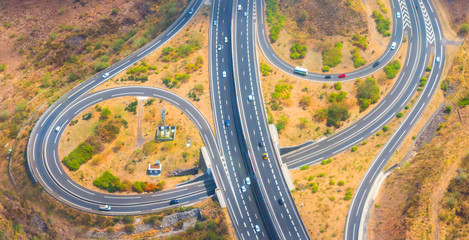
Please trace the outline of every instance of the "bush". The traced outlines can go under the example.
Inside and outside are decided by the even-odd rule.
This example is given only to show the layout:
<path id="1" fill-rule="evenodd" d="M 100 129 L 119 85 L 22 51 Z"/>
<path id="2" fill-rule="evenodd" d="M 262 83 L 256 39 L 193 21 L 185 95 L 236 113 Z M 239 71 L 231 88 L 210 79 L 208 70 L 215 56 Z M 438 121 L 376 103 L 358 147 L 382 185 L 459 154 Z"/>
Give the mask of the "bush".
<path id="1" fill-rule="evenodd" d="M 41 87 L 44 87 L 45 88 L 50 86 L 51 84 L 51 74 L 48 70 L 43 76 L 41 79 Z"/>
<path id="2" fill-rule="evenodd" d="M 329 180 L 329 185 L 335 185 L 336 184 L 334 180 L 332 179 Z"/>
<path id="3" fill-rule="evenodd" d="M 305 170 L 309 169 L 310 166 L 309 165 L 305 165 L 301 167 L 300 170 Z"/>
<path id="4" fill-rule="evenodd" d="M 291 97 L 291 90 L 293 89 L 293 85 L 288 83 L 283 80 L 280 80 L 278 84 L 275 87 L 274 92 L 272 95 L 272 99 L 275 100 L 289 100 Z"/>
<path id="5" fill-rule="evenodd" d="M 82 120 L 88 120 L 92 118 L 92 113 L 87 113 L 83 115 L 82 116 Z"/>
<path id="6" fill-rule="evenodd" d="M 128 224 L 127 226 L 126 224 L 124 228 L 127 233 L 133 233 L 134 231 L 134 225 L 132 224 Z"/>
<path id="7" fill-rule="evenodd" d="M 93 181 L 93 185 L 99 188 L 107 191 L 111 193 L 122 190 L 121 189 L 121 187 L 120 178 L 119 178 L 115 176 L 109 171 L 105 171 L 101 176 Z"/>
<path id="8" fill-rule="evenodd" d="M 384 67 L 384 70 L 388 79 L 393 79 L 397 74 L 400 69 L 401 66 L 399 60 L 395 60 L 391 62 L 391 63 Z"/>
<path id="9" fill-rule="evenodd" d="M 311 101 L 312 103 L 311 97 L 307 95 L 303 95 L 305 96 L 302 96 L 299 102 L 299 106 L 303 108 L 302 109 L 306 110 L 307 107 L 311 106 Z"/>
<path id="10" fill-rule="evenodd" d="M 462 108 L 463 108 L 468 105 L 469 105 L 469 92 L 467 92 L 465 97 L 461 98 L 458 102 L 458 105 Z"/>
<path id="11" fill-rule="evenodd" d="M 459 31 L 458 34 L 461 36 L 466 36 L 469 32 L 469 24 L 467 23 L 463 23 L 463 25 L 462 23 Z"/>
<path id="12" fill-rule="evenodd" d="M 295 43 L 290 49 L 291 55 L 289 56 L 293 59 L 303 59 L 305 56 L 307 49 L 307 47 L 298 43 Z"/>
<path id="13" fill-rule="evenodd" d="M 287 122 L 288 124 L 289 118 L 287 116 L 283 115 L 281 116 L 280 116 L 278 121 L 277 124 L 275 124 L 276 127 L 278 132 L 280 133 L 283 129 L 285 129 Z"/>
<path id="14" fill-rule="evenodd" d="M 82 143 L 77 147 L 65 157 L 62 161 L 67 168 L 71 171 L 75 171 L 78 170 L 81 165 L 85 163 L 93 157 L 94 153 L 94 149 L 90 144 L 86 143 Z"/>
<path id="15" fill-rule="evenodd" d="M 119 9 L 117 8 L 113 8 L 111 11 L 111 15 L 117 15 L 119 11 Z"/>
<path id="16" fill-rule="evenodd" d="M 137 100 L 133 102 L 131 102 L 127 107 L 126 106 L 124 110 L 130 112 L 134 114 L 136 114 L 136 110 L 138 105 L 138 101 Z"/>
<path id="17" fill-rule="evenodd" d="M 358 150 L 358 147 L 357 146 L 354 146 L 351 148 L 351 152 L 354 152 Z"/>
<path id="18" fill-rule="evenodd" d="M 309 176 L 308 179 L 308 181 L 310 181 L 314 180 L 314 176 Z"/>
<path id="19" fill-rule="evenodd" d="M 267 64 L 262 62 L 260 64 L 260 70 L 263 76 L 267 76 L 270 75 L 270 74 L 272 71 L 271 67 Z"/>
<path id="20" fill-rule="evenodd" d="M 343 186 L 344 185 L 344 181 L 343 180 L 339 180 L 337 184 L 339 186 Z"/>
<path id="21" fill-rule="evenodd" d="M 397 113 L 396 117 L 399 118 L 400 118 L 404 115 L 402 114 L 404 113 L 401 112 Z"/>
<path id="22" fill-rule="evenodd" d="M 186 83 L 188 80 L 189 78 L 190 80 L 190 75 L 185 73 L 179 73 L 175 74 L 175 78 L 174 76 L 175 80 L 176 80 L 182 83 Z"/>
<path id="23" fill-rule="evenodd" d="M 425 86 L 427 79 L 426 77 L 422 77 L 420 80 L 419 86 L 421 87 Z"/>
<path id="24" fill-rule="evenodd" d="M 4 71 L 6 68 L 6 64 L 0 64 L 0 72 L 4 72 Z"/>
<path id="25" fill-rule="evenodd" d="M 332 161 L 332 159 L 330 158 L 326 160 L 322 160 L 321 163 L 321 165 L 325 165 L 331 163 Z"/>
<path id="26" fill-rule="evenodd" d="M 341 90 L 342 89 L 341 82 L 337 82 L 333 84 L 335 85 L 334 86 L 335 90 Z"/>
<path id="27" fill-rule="evenodd" d="M 134 182 L 134 183 L 132 187 L 135 192 L 140 193 L 144 192 L 146 188 L 147 183 L 142 181 L 138 181 Z"/>
<path id="28" fill-rule="evenodd" d="M 97 72 L 99 72 L 109 67 L 109 64 L 105 62 L 97 61 L 99 62 L 94 63 L 93 66 L 94 70 Z"/>
<path id="29" fill-rule="evenodd" d="M 124 39 L 116 39 L 113 44 L 113 50 L 117 52 L 121 50 L 125 41 Z"/>
<path id="30" fill-rule="evenodd" d="M 353 64 L 354 62 L 354 67 L 357 68 L 366 64 L 366 62 L 361 56 L 358 48 L 354 48 L 351 52 L 352 56 Z"/>
<path id="31" fill-rule="evenodd" d="M 122 218 L 123 223 L 127 224 L 131 224 L 134 223 L 134 217 L 132 216 L 127 215 Z"/>
<path id="32" fill-rule="evenodd" d="M 327 126 L 333 126 L 339 129 L 341 121 L 344 121 L 349 118 L 349 115 L 348 108 L 345 104 L 333 103 L 328 107 Z"/>
<path id="33" fill-rule="evenodd" d="M 314 183 L 313 184 L 311 188 L 312 192 L 312 193 L 316 193 L 318 190 L 318 184 Z"/>
<path id="34" fill-rule="evenodd" d="M 387 132 L 389 130 L 389 126 L 388 125 L 384 125 L 386 126 L 383 126 L 382 130 L 383 132 Z"/>
<path id="35" fill-rule="evenodd" d="M 328 66 L 323 66 L 321 70 L 323 71 L 321 72 L 329 72 L 330 71 L 330 67 Z"/>
<path id="36" fill-rule="evenodd" d="M 374 10 L 372 16 L 373 17 L 376 24 L 376 27 L 379 33 L 386 37 L 391 35 L 389 31 L 390 27 L 390 22 L 389 18 L 384 18 L 384 16 L 376 10 Z"/>
<path id="37" fill-rule="evenodd" d="M 448 79 L 446 79 L 442 81 L 440 85 L 440 87 L 444 92 L 448 92 L 447 91 L 449 88 L 450 83 Z"/>
<path id="38" fill-rule="evenodd" d="M 324 50 L 322 51 L 323 63 L 324 66 L 334 67 L 341 63 L 342 59 L 342 48 L 343 44 L 341 42 L 337 42 L 334 46 L 333 48 Z"/>
<path id="39" fill-rule="evenodd" d="M 348 200 L 352 199 L 353 196 L 351 190 L 348 190 L 345 195 L 344 198 L 344 200 Z"/>
<path id="40" fill-rule="evenodd" d="M 380 89 L 377 83 L 376 79 L 370 77 L 363 81 L 362 83 L 360 80 L 357 86 L 357 97 L 360 104 L 360 110 L 362 111 L 368 108 L 370 104 L 376 103 L 378 101 L 380 94 Z"/>
<path id="41" fill-rule="evenodd" d="M 278 11 L 278 1 L 276 0 L 266 0 L 266 19 L 267 21 L 270 25 L 270 39 L 272 43 L 276 42 L 278 40 L 281 28 L 283 27 L 285 20 L 285 16 L 280 14 Z"/>
<path id="42" fill-rule="evenodd" d="M 313 117 L 317 120 L 320 121 L 327 119 L 328 115 L 328 110 L 327 108 L 324 108 L 320 109 L 316 110 L 316 111 Z"/>
<path id="43" fill-rule="evenodd" d="M 324 177 L 327 175 L 323 172 L 322 172 L 318 174 L 317 177 Z"/>
<path id="44" fill-rule="evenodd" d="M 368 49 L 367 48 L 367 39 L 366 35 L 362 37 L 358 34 L 354 34 L 352 37 L 352 43 L 353 45 L 358 47 L 364 50 Z"/>

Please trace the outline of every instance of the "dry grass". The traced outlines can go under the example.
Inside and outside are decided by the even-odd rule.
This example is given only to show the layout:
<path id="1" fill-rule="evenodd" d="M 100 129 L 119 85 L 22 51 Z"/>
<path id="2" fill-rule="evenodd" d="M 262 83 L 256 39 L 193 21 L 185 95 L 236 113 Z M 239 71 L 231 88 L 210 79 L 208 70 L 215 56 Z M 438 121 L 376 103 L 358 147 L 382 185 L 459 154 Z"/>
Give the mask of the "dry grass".
<path id="1" fill-rule="evenodd" d="M 311 82 L 290 77 L 284 73 L 272 67 L 273 71 L 269 76 L 261 76 L 262 88 L 264 99 L 266 103 L 266 108 L 270 108 L 269 102 L 271 101 L 275 86 L 282 78 L 294 86 L 291 92 L 291 100 L 285 103 L 282 110 L 272 111 L 275 124 L 281 115 L 285 115 L 289 117 L 289 122 L 284 130 L 280 132 L 279 136 L 281 145 L 286 146 L 296 145 L 306 141 L 321 138 L 328 127 L 325 121 L 316 121 L 313 117 L 316 111 L 329 105 L 328 96 L 332 93 L 339 93 L 331 82 L 325 88 L 323 83 Z M 342 124 L 346 125 L 357 120 L 372 110 L 375 105 L 371 105 L 367 110 L 360 112 L 360 105 L 357 103 L 355 81 L 343 82 L 341 91 L 347 92 L 347 97 L 345 102 L 349 107 L 350 118 Z M 380 95 L 381 100 L 391 89 L 398 77 L 391 80 L 387 80 L 383 71 L 380 71 L 371 76 L 377 79 L 381 90 Z M 397 54 L 395 59 L 399 59 L 403 64 L 407 50 L 407 42 L 402 44 L 401 48 Z M 298 104 L 303 96 L 310 96 L 312 101 L 312 105 L 304 109 Z M 303 130 L 300 124 L 300 118 L 305 118 L 309 121 L 307 125 Z M 259 62 L 268 63 L 262 54 L 259 54 Z M 340 128 L 330 130 L 334 131 L 343 130 Z"/>
<path id="2" fill-rule="evenodd" d="M 345 25 L 346 33 L 338 31 L 345 31 L 343 28 L 339 30 L 334 34 L 325 34 L 314 37 L 309 37 L 303 36 L 305 31 L 301 32 L 296 25 L 296 22 L 291 21 L 287 14 L 287 20 L 285 26 L 282 30 L 279 39 L 272 46 L 276 52 L 283 60 L 293 65 L 306 67 L 312 72 L 320 72 L 323 65 L 321 53 L 323 49 L 333 46 L 337 42 L 343 42 L 342 55 L 342 63 L 335 67 L 330 69 L 330 73 L 341 73 L 355 70 L 352 59 L 351 50 L 354 48 L 351 42 L 351 36 L 356 33 L 362 36 L 367 36 L 368 48 L 367 50 L 360 49 L 360 54 L 367 63 L 371 63 L 380 56 L 385 51 L 390 39 L 389 37 L 384 37 L 376 31 L 376 25 L 371 17 L 372 10 L 379 9 L 375 1 L 366 1 L 364 7 L 361 2 L 358 5 L 358 15 L 361 15 L 360 23 L 356 23 L 348 25 L 342 22 Z M 295 42 L 299 42 L 307 46 L 308 50 L 304 59 L 298 60 L 292 60 L 290 57 L 290 48 Z M 341 22 L 338 20 L 330 21 L 330 17 L 321 18 L 323 22 L 317 24 L 331 27 L 329 25 Z M 357 26 L 363 21 L 367 21 L 367 27 Z M 390 10 L 389 1 L 382 1 L 386 6 Z M 341 4 L 334 3 L 339 8 L 346 8 Z M 390 17 L 390 13 L 382 15 L 386 17 Z M 335 13 L 333 14 L 334 18 L 339 14 Z M 308 5 L 307 3 L 299 3 L 301 4 Z M 270 32 L 267 27 L 266 32 Z M 392 22 L 390 27 L 392 28 Z"/>
<path id="3" fill-rule="evenodd" d="M 123 110 L 129 103 L 136 100 L 133 96 L 108 100 L 99 104 L 101 108 L 108 107 L 113 115 L 119 115 L 128 122 L 128 128 L 121 127 L 121 131 L 115 140 L 105 146 L 103 151 L 81 166 L 79 170 L 72 172 L 65 168 L 66 172 L 73 180 L 90 189 L 100 191 L 92 184 L 93 180 L 100 176 L 104 171 L 108 170 L 122 180 L 137 181 L 149 181 L 160 180 L 166 182 L 166 188 L 172 188 L 177 184 L 191 176 L 179 177 L 167 177 L 167 173 L 179 169 L 188 169 L 198 165 L 200 148 L 204 145 L 195 126 L 184 113 L 166 101 L 155 101 L 152 105 L 143 107 L 142 131 L 145 142 L 153 141 L 156 133 L 156 128 L 161 124 L 160 109 L 164 106 L 167 112 L 167 124 L 177 126 L 176 137 L 174 141 L 157 143 L 157 150 L 149 155 L 142 153 L 142 146 L 138 145 L 137 126 L 137 115 Z M 99 120 L 99 114 L 93 105 L 74 119 L 78 120 L 77 124 L 66 128 L 59 144 L 59 154 L 60 160 L 93 133 L 94 128 Z M 149 177 L 146 173 L 147 166 L 156 160 L 160 160 L 163 166 L 161 177 Z M 93 118 L 86 121 L 82 119 L 82 115 L 89 112 L 93 113 Z M 185 143 L 191 138 L 191 147 L 187 148 Z M 184 159 L 183 153 L 188 154 Z"/>

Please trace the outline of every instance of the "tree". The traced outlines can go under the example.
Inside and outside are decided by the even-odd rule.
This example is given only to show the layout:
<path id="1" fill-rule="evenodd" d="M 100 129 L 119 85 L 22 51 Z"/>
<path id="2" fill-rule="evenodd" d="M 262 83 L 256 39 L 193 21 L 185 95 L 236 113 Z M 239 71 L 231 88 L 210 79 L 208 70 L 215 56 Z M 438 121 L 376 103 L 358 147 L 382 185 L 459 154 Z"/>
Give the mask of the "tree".
<path id="1" fill-rule="evenodd" d="M 380 89 L 377 83 L 376 79 L 370 77 L 365 80 L 366 81 L 360 82 L 357 86 L 357 98 L 360 104 L 361 104 L 360 109 L 362 111 L 366 109 L 367 109 L 370 104 L 375 103 L 379 100 L 380 93 Z"/>
<path id="2" fill-rule="evenodd" d="M 401 66 L 399 60 L 396 59 L 386 66 L 384 68 L 385 74 L 386 72 L 386 77 L 389 79 L 393 79 L 397 74 Z"/>
<path id="3" fill-rule="evenodd" d="M 348 107 L 344 104 L 334 103 L 328 107 L 327 127 L 328 126 L 333 126 L 337 128 L 341 127 L 340 126 L 340 122 L 343 121 L 347 120 L 349 117 Z"/>
<path id="4" fill-rule="evenodd" d="M 459 32 L 458 32 L 460 36 L 466 36 L 469 32 L 469 25 L 468 23 L 465 23 L 461 24 L 461 26 Z"/>

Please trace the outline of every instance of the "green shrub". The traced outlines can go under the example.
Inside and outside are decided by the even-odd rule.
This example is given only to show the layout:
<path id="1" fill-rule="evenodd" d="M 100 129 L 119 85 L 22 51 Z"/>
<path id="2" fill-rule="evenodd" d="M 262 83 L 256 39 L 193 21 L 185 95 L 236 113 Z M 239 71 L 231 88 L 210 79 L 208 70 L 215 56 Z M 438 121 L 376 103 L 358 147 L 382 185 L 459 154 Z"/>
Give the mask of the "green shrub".
<path id="1" fill-rule="evenodd" d="M 469 92 L 467 92 L 466 95 L 467 96 L 465 96 L 458 101 L 458 105 L 462 108 L 463 108 L 468 105 L 469 105 Z"/>
<path id="2" fill-rule="evenodd" d="M 133 224 L 134 222 L 134 217 L 132 216 L 127 215 L 123 217 L 122 220 L 124 224 Z"/>
<path id="3" fill-rule="evenodd" d="M 137 100 L 132 102 L 127 106 L 126 106 L 124 110 L 129 112 L 133 112 L 131 113 L 136 114 L 136 110 L 138 105 L 138 101 Z"/>
<path id="4" fill-rule="evenodd" d="M 393 79 L 397 74 L 400 69 L 401 65 L 399 61 L 400 60 L 395 60 L 391 62 L 391 63 L 384 67 L 384 70 L 388 79 Z"/>
<path id="5" fill-rule="evenodd" d="M 289 100 L 291 97 L 291 90 L 293 89 L 293 85 L 286 82 L 283 79 L 279 81 L 279 82 L 275 87 L 274 91 L 272 95 L 272 99 L 275 100 Z"/>
<path id="6" fill-rule="evenodd" d="M 448 114 L 452 111 L 452 107 L 449 105 L 448 104 L 445 108 L 444 112 Z"/>
<path id="7" fill-rule="evenodd" d="M 400 113 L 397 113 L 396 117 L 399 118 L 403 117 L 403 113 L 402 112 L 398 112 Z"/>
<path id="8" fill-rule="evenodd" d="M 444 79 L 441 83 L 440 85 L 441 89 L 445 92 L 447 92 L 448 88 L 449 90 L 449 86 L 450 84 L 449 79 Z"/>
<path id="9" fill-rule="evenodd" d="M 383 126 L 382 130 L 383 132 L 387 132 L 388 131 L 390 127 L 388 125 L 384 125 L 386 126 Z"/>
<path id="10" fill-rule="evenodd" d="M 376 10 L 374 10 L 372 16 L 373 17 L 376 24 L 376 27 L 379 33 L 386 37 L 391 35 L 389 31 L 390 27 L 390 22 L 389 18 L 384 18 L 384 16 Z"/>
<path id="11" fill-rule="evenodd" d="M 62 7 L 58 10 L 58 14 L 60 15 L 64 15 L 65 11 L 65 9 L 66 8 Z"/>
<path id="12" fill-rule="evenodd" d="M 339 186 L 343 186 L 344 185 L 344 181 L 343 180 L 339 180 L 337 184 Z"/>
<path id="13" fill-rule="evenodd" d="M 278 121 L 277 124 L 275 124 L 276 127 L 278 132 L 281 133 L 283 129 L 285 129 L 287 122 L 288 124 L 289 118 L 287 116 L 283 115 L 281 116 L 280 116 Z"/>
<path id="14" fill-rule="evenodd" d="M 332 179 L 329 180 L 329 185 L 335 185 L 336 184 L 334 180 Z"/>
<path id="15" fill-rule="evenodd" d="M 337 82 L 335 83 L 334 84 L 334 88 L 337 90 L 341 90 L 342 89 L 341 82 Z"/>
<path id="16" fill-rule="evenodd" d="M 465 23 L 461 24 L 460 30 L 458 32 L 459 35 L 462 36 L 466 36 L 469 32 L 469 25 L 468 23 Z"/>
<path id="17" fill-rule="evenodd" d="M 46 73 L 44 73 L 43 77 L 41 79 L 41 87 L 45 88 L 50 86 L 51 84 L 51 74 L 48 70 Z"/>
<path id="18" fill-rule="evenodd" d="M 332 161 L 332 160 L 330 157 L 329 159 L 323 160 L 321 161 L 321 165 L 325 165 L 331 163 Z"/>
<path id="19" fill-rule="evenodd" d="M 62 161 L 67 168 L 71 171 L 75 171 L 78 170 L 81 165 L 85 163 L 93 157 L 94 153 L 94 149 L 90 144 L 86 143 L 82 143 L 76 147 L 73 151 L 68 154 L 68 156 L 64 157 Z"/>
<path id="20" fill-rule="evenodd" d="M 322 172 L 318 174 L 317 177 L 324 177 L 327 175 L 323 172 Z"/>
<path id="21" fill-rule="evenodd" d="M 121 185 L 120 178 L 119 178 L 115 176 L 109 171 L 105 171 L 101 176 L 93 181 L 93 185 L 99 188 L 107 191 L 111 193 L 122 190 L 121 189 Z"/>
<path id="22" fill-rule="evenodd" d="M 116 39 L 113 44 L 113 50 L 117 52 L 121 50 L 125 41 L 124 39 Z"/>
<path id="23" fill-rule="evenodd" d="M 308 179 L 308 181 L 310 181 L 314 180 L 314 176 L 309 176 Z"/>
<path id="24" fill-rule="evenodd" d="M 273 71 L 269 65 L 265 63 L 261 62 L 260 65 L 260 70 L 263 76 L 266 76 L 271 75 L 269 74 Z"/>
<path id="25" fill-rule="evenodd" d="M 117 8 L 113 8 L 111 11 L 111 15 L 117 15 L 119 11 L 119 9 Z"/>
<path id="26" fill-rule="evenodd" d="M 427 79 L 426 77 L 422 77 L 420 80 L 419 86 L 421 87 L 425 86 Z"/>
<path id="27" fill-rule="evenodd" d="M 331 67 L 334 67 L 341 63 L 342 59 L 342 48 L 343 44 L 341 42 L 337 42 L 334 46 L 333 48 L 324 50 L 322 52 L 323 61 L 323 65 Z"/>
<path id="28" fill-rule="evenodd" d="M 345 195 L 344 198 L 344 200 L 348 200 L 352 199 L 353 196 L 351 190 L 348 190 Z"/>
<path id="29" fill-rule="evenodd" d="M 134 232 L 134 225 L 132 224 L 127 224 L 129 225 L 125 225 L 124 229 L 128 234 L 129 232 L 129 234 Z"/>
<path id="30" fill-rule="evenodd" d="M 367 39 L 366 35 L 362 37 L 358 34 L 354 34 L 352 37 L 352 43 L 353 45 L 358 47 L 364 50 L 368 49 L 367 48 Z"/>
<path id="31" fill-rule="evenodd" d="M 298 43 L 295 43 L 290 49 L 291 55 L 289 56 L 293 59 L 303 59 L 305 56 L 307 49 L 307 47 Z"/>
<path id="32" fill-rule="evenodd" d="M 368 108 L 370 104 L 372 104 L 376 103 L 379 99 L 380 93 L 380 89 L 377 83 L 376 79 L 370 77 L 363 81 L 364 82 L 359 81 L 357 85 L 357 98 L 361 106 L 360 105 L 360 110 L 362 111 Z"/>
<path id="33" fill-rule="evenodd" d="M 321 72 L 329 72 L 330 71 L 330 67 L 328 66 L 323 66 L 321 70 L 323 71 Z"/>
<path id="34" fill-rule="evenodd" d="M 358 147 L 357 146 L 354 146 L 351 148 L 351 152 L 354 152 L 358 150 Z"/>
<path id="35" fill-rule="evenodd" d="M 313 116 L 316 120 L 321 121 L 327 119 L 328 115 L 328 108 L 324 108 L 316 110 L 315 114 Z"/>
<path id="36" fill-rule="evenodd" d="M 175 80 L 176 80 L 182 83 L 186 83 L 190 78 L 190 75 L 185 73 L 178 73 L 174 75 Z"/>
<path id="37" fill-rule="evenodd" d="M 348 106 L 344 105 L 346 104 L 332 103 L 328 108 L 327 122 L 327 126 L 333 126 L 337 128 L 341 127 L 340 126 L 340 122 L 348 119 L 350 115 L 348 111 Z"/>
<path id="38" fill-rule="evenodd" d="M 314 183 L 313 184 L 312 188 L 311 186 L 312 193 L 316 193 L 318 190 L 318 184 Z"/>
<path id="39" fill-rule="evenodd" d="M 301 167 L 300 170 L 305 170 L 309 169 L 310 166 L 309 165 L 305 165 Z"/>
<path id="40" fill-rule="evenodd" d="M 4 22 L 4 24 L 3 24 L 5 28 L 10 28 L 12 24 L 10 23 L 12 22 Z"/>
<path id="41" fill-rule="evenodd" d="M 90 112 L 91 113 L 87 113 L 83 115 L 82 116 L 82 120 L 88 120 L 92 118 L 92 113 Z"/>
<path id="42" fill-rule="evenodd" d="M 6 68 L 6 64 L 0 64 L 0 72 L 3 72 Z"/>
<path id="43" fill-rule="evenodd" d="M 142 181 L 138 181 L 134 182 L 134 183 L 132 187 L 134 191 L 140 193 L 144 192 L 146 187 L 147 183 Z"/>
<path id="44" fill-rule="evenodd" d="M 270 34 L 269 36 L 272 43 L 276 42 L 278 40 L 281 29 L 283 27 L 285 20 L 285 16 L 280 14 L 278 10 L 278 1 L 276 0 L 266 0 L 266 9 L 265 11 L 266 15 L 266 19 L 270 26 Z"/>
<path id="45" fill-rule="evenodd" d="M 405 106 L 405 110 L 408 110 L 410 107 L 411 106 L 407 105 Z"/>
<path id="46" fill-rule="evenodd" d="M 93 65 L 94 70 L 97 72 L 99 72 L 109 67 L 109 64 L 105 62 L 97 61 L 99 62 L 95 62 Z"/>
<path id="47" fill-rule="evenodd" d="M 366 62 L 361 56 L 358 48 L 354 48 L 351 52 L 352 54 L 352 58 L 354 65 L 355 68 L 357 68 L 366 64 Z"/>

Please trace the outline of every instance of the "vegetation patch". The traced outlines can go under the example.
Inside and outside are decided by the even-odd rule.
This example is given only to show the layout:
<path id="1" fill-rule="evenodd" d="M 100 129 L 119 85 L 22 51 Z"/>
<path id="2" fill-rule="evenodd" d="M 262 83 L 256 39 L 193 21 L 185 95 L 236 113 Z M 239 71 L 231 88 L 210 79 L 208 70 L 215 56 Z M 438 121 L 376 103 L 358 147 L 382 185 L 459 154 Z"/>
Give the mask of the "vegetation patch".
<path id="1" fill-rule="evenodd" d="M 333 67 L 334 67 L 341 63 L 342 61 L 342 49 L 343 45 L 341 42 L 337 42 L 334 46 L 333 48 L 324 50 L 322 51 L 323 63 L 324 66 Z"/>
<path id="2" fill-rule="evenodd" d="M 389 32 L 390 26 L 390 19 L 388 18 L 384 18 L 384 16 L 376 10 L 374 10 L 372 16 L 373 17 L 376 24 L 377 31 L 381 34 L 386 37 L 390 36 L 392 34 Z"/>
<path id="3" fill-rule="evenodd" d="M 328 107 L 327 112 L 327 126 L 333 126 L 337 128 L 341 127 L 341 121 L 344 121 L 348 119 L 350 115 L 348 111 L 348 107 L 346 104 L 340 103 L 333 103 Z"/>
<path id="4" fill-rule="evenodd" d="M 120 191 L 129 189 L 130 185 L 127 183 L 121 183 L 119 178 L 115 176 L 110 172 L 109 171 L 105 171 L 102 175 L 93 181 L 93 185 L 99 188 L 107 191 L 111 193 L 118 191 Z"/>
<path id="5" fill-rule="evenodd" d="M 393 79 L 397 74 L 400 69 L 401 65 L 399 61 L 397 59 L 393 61 L 386 66 L 384 68 L 385 74 L 386 72 L 386 77 L 389 79 Z"/>
<path id="6" fill-rule="evenodd" d="M 351 51 L 353 63 L 355 68 L 361 67 L 362 66 L 366 64 L 366 62 L 361 56 L 358 48 L 355 48 Z"/>
<path id="7" fill-rule="evenodd" d="M 270 26 L 270 34 L 269 36 L 272 43 L 276 42 L 278 40 L 280 33 L 281 29 L 283 26 L 285 22 L 285 16 L 280 14 L 278 10 L 278 0 L 266 0 L 266 19 Z"/>
<path id="8" fill-rule="evenodd" d="M 380 89 L 377 83 L 376 79 L 369 77 L 364 81 L 362 83 L 359 78 L 356 80 L 357 90 L 357 98 L 360 104 L 360 110 L 362 111 L 368 108 L 370 104 L 372 104 L 376 103 L 379 99 L 380 93 Z"/>
<path id="9" fill-rule="evenodd" d="M 273 70 L 272 69 L 269 65 L 263 62 L 261 62 L 260 65 L 260 70 L 263 76 L 267 76 L 271 74 L 269 73 L 272 73 Z"/>
<path id="10" fill-rule="evenodd" d="M 295 43 L 290 49 L 291 54 L 290 57 L 292 59 L 302 59 L 304 58 L 306 54 L 307 48 L 305 45 L 301 45 L 300 43 Z"/>
<path id="11" fill-rule="evenodd" d="M 93 157 L 94 153 L 94 149 L 90 144 L 86 143 L 81 143 L 78 147 L 73 150 L 69 155 L 65 157 L 62 161 L 67 168 L 72 171 L 74 171 L 78 170 L 81 165 L 85 163 Z"/>
<path id="12" fill-rule="evenodd" d="M 362 48 L 360 49 L 366 50 L 368 46 L 367 41 L 367 36 L 361 36 L 358 34 L 354 34 L 352 37 L 352 44 L 357 47 Z"/>

